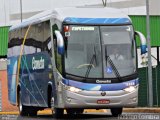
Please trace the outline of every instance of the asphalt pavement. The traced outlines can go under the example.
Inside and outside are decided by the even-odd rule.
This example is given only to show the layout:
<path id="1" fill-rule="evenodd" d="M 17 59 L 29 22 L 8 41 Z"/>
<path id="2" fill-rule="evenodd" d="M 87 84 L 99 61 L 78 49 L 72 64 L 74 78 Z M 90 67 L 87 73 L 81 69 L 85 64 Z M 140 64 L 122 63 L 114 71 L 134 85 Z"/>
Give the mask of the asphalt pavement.
<path id="1" fill-rule="evenodd" d="M 110 110 L 85 110 L 83 114 L 81 114 L 70 116 L 66 114 L 60 119 L 65 120 L 160 120 L 160 108 L 156 107 L 157 108 L 124 108 L 123 113 L 122 115 L 117 117 L 113 117 L 110 112 Z M 43 111 L 39 111 L 37 116 L 33 117 L 27 116 L 23 117 L 18 114 L 20 113 L 16 111 L 14 112 L 0 112 L 0 120 L 56 120 L 55 116 L 53 115 L 50 109 L 47 109 Z"/>
<path id="2" fill-rule="evenodd" d="M 111 112 L 106 112 L 108 113 L 88 113 L 80 114 L 72 116 L 68 116 L 66 113 L 61 119 L 58 120 L 160 120 L 160 114 L 158 113 L 127 113 L 129 112 L 125 113 L 124 113 L 120 116 L 116 117 L 112 117 L 110 113 Z M 0 119 L 3 120 L 57 120 L 54 115 L 48 115 L 44 114 L 46 115 L 40 115 L 33 117 L 24 117 L 17 115 L 0 115 Z"/>

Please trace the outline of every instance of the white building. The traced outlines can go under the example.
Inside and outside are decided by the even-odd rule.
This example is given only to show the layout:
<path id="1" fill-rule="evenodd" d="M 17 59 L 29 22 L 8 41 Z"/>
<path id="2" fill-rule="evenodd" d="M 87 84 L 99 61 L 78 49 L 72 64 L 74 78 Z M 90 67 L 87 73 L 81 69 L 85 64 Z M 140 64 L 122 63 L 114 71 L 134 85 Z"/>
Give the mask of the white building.
<path id="1" fill-rule="evenodd" d="M 34 15 L 40 12 L 45 10 L 50 9 L 57 7 L 72 6 L 102 6 L 102 0 L 0 0 L 0 9 L 1 13 L 0 22 L 0 26 L 9 26 L 21 22 L 21 10 L 22 12 L 22 18 L 25 19 Z M 146 13 L 145 0 L 107 0 L 107 7 L 110 7 L 119 8 L 124 12 L 130 15 L 145 15 Z M 149 0 L 150 2 L 150 13 L 153 15 L 160 15 L 160 10 L 158 10 L 160 4 L 160 0 Z M 22 6 L 22 10 L 21 8 L 20 6 Z"/>

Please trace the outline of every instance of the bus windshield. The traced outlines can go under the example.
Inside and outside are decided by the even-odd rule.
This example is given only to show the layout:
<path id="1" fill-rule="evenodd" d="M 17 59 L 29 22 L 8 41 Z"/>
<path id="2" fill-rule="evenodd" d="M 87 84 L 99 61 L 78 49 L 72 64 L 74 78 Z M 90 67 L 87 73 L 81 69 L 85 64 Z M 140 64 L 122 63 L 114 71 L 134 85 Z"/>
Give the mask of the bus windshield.
<path id="1" fill-rule="evenodd" d="M 133 29 L 131 25 L 121 26 L 86 26 L 70 25 L 69 27 L 69 31 L 65 34 L 67 38 L 67 49 L 65 57 L 65 70 L 66 74 L 72 75 L 75 76 L 91 78 L 117 78 L 117 76 L 116 72 L 118 72 L 119 76 L 122 77 L 131 75 L 135 73 L 136 71 L 136 54 L 135 43 L 133 37 Z M 109 61 L 107 60 L 108 56 L 113 65 L 111 65 Z M 114 69 L 113 67 L 114 64 Z"/>

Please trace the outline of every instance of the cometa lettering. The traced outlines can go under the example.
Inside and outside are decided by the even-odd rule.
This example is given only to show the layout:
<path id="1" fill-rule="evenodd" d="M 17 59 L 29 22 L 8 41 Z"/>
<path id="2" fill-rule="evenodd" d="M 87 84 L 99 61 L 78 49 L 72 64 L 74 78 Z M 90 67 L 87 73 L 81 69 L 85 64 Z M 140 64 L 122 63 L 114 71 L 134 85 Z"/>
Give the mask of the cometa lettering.
<path id="1" fill-rule="evenodd" d="M 111 83 L 111 80 L 102 80 L 104 81 L 100 80 L 96 80 L 96 83 L 103 83 L 101 84 L 106 83 Z"/>
<path id="2" fill-rule="evenodd" d="M 35 70 L 44 69 L 44 58 L 43 60 L 42 56 L 40 60 L 36 60 L 34 56 L 32 59 L 32 69 Z"/>

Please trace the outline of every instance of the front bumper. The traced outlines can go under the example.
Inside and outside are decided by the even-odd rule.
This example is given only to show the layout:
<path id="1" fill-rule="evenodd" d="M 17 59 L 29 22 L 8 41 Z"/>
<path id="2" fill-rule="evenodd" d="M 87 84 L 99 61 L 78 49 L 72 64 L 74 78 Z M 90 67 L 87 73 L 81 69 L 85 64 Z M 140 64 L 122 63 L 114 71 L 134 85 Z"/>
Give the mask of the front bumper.
<path id="1" fill-rule="evenodd" d="M 64 108 L 85 108 L 89 109 L 91 108 L 96 109 L 101 109 L 117 107 L 136 107 L 138 102 L 138 86 L 133 92 L 129 92 L 131 93 L 122 90 L 116 91 L 105 91 L 106 93 L 106 95 L 104 96 L 101 95 L 102 91 L 82 91 L 78 93 L 71 92 L 67 90 L 64 90 L 63 92 Z M 97 100 L 109 100 L 110 102 L 111 103 L 103 104 L 99 104 L 98 105 Z"/>

